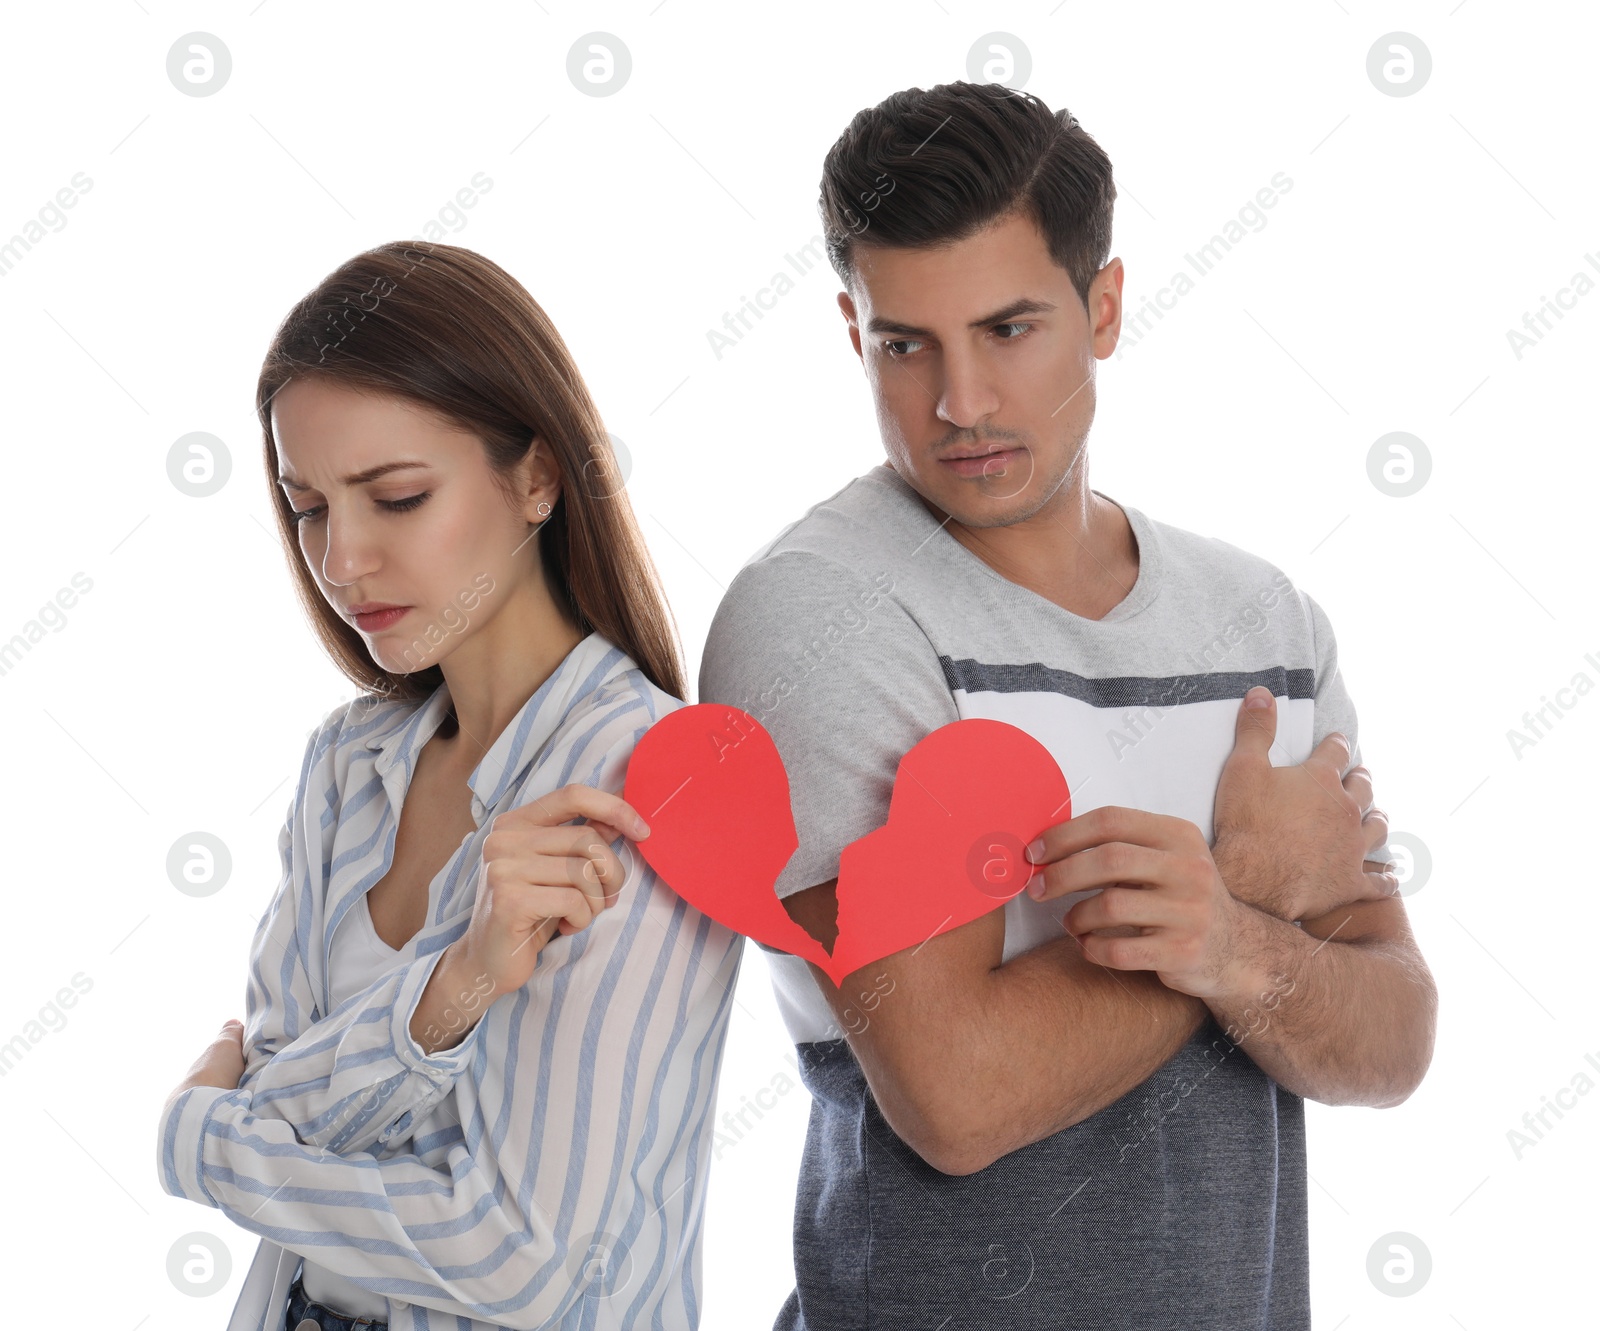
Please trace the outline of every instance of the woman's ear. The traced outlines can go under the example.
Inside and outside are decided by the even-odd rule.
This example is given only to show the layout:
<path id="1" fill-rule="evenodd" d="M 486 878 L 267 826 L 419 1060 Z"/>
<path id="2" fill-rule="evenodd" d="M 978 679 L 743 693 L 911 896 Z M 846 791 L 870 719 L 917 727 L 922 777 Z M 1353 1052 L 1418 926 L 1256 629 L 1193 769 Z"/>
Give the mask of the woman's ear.
<path id="1" fill-rule="evenodd" d="M 523 513 L 528 522 L 539 526 L 548 519 L 561 493 L 561 473 L 552 450 L 541 437 L 536 436 L 523 461 L 524 493 Z"/>

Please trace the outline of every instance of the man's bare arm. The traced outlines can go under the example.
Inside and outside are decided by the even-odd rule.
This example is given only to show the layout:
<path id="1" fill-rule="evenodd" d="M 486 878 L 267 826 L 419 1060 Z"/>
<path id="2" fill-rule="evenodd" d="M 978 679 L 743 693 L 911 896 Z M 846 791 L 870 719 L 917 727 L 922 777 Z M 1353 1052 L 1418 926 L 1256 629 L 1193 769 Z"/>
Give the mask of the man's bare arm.
<path id="1" fill-rule="evenodd" d="M 1214 861 L 1233 897 L 1258 909 L 1245 914 L 1234 946 L 1245 974 L 1238 994 L 1208 1000 L 1223 1029 L 1243 1033 L 1250 1056 L 1282 1086 L 1324 1103 L 1390 1106 L 1408 1099 L 1431 1063 L 1437 1001 L 1435 985 L 1410 930 L 1394 874 L 1380 861 L 1354 862 L 1387 842 L 1388 818 L 1375 804 L 1370 775 L 1363 766 L 1351 767 L 1348 739 L 1334 731 L 1300 766 L 1272 767 L 1269 756 L 1276 732 L 1276 703 L 1266 689 L 1251 689 L 1237 718 L 1236 741 L 1216 796 Z M 1308 845 L 1327 848 L 1322 860 L 1296 852 Z"/>
<path id="2" fill-rule="evenodd" d="M 1326 1104 L 1389 1107 L 1404 1102 L 1420 1083 L 1432 1059 L 1438 998 L 1434 981 L 1415 943 L 1400 898 L 1355 903 L 1295 926 L 1250 909 L 1238 934 L 1240 987 L 1233 994 L 1209 999 L 1210 1011 L 1260 1068 L 1286 1089 Z"/>
<path id="3" fill-rule="evenodd" d="M 1167 1063 L 1208 1017 L 1203 1001 L 1168 989 L 1149 973 L 1117 973 L 1090 963 L 1070 935 L 1039 945 L 1003 963 L 1004 913 L 1000 909 L 852 973 L 839 988 L 818 967 L 809 966 L 892 1129 L 928 1163 L 948 1175 L 974 1173 L 1005 1154 L 1071 1126 L 1113 1103 Z M 835 924 L 835 879 L 788 896 L 783 902 L 797 922 L 831 948 Z"/>

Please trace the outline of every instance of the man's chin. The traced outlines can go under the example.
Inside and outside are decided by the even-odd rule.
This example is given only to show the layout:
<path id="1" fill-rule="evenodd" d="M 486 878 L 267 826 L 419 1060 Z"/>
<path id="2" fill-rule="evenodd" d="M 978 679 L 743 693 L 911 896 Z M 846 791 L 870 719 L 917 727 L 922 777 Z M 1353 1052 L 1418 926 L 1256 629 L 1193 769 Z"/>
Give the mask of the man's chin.
<path id="1" fill-rule="evenodd" d="M 1013 475 L 1008 477 L 993 476 L 968 480 L 951 477 L 940 477 L 937 487 L 922 488 L 917 478 L 906 478 L 938 518 L 949 519 L 971 528 L 985 528 L 1009 526 L 1030 516 L 1041 506 L 1035 491 L 1034 478 L 1029 474 L 1026 479 Z"/>

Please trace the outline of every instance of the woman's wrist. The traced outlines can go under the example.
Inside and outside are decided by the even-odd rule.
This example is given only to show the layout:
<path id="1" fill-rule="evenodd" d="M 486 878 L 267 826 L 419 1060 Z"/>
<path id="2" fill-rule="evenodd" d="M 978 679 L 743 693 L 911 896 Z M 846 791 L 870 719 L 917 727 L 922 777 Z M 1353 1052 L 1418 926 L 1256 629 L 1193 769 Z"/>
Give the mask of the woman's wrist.
<path id="1" fill-rule="evenodd" d="M 454 1047 L 464 1039 L 498 995 L 486 968 L 474 962 L 468 953 L 463 938 L 449 944 L 434 969 L 413 1013 L 409 1028 L 413 1041 L 429 1056 Z"/>

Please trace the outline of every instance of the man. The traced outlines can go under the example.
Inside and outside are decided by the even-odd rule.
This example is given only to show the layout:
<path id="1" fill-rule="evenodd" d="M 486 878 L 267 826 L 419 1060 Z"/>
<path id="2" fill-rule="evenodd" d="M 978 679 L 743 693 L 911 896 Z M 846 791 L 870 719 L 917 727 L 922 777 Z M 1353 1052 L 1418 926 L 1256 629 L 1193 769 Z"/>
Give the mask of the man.
<path id="1" fill-rule="evenodd" d="M 800 845 L 776 885 L 792 917 L 831 946 L 840 849 L 884 821 L 899 757 L 937 726 L 975 715 L 1015 723 L 1050 748 L 1071 785 L 1071 814 L 1025 852 L 1044 867 L 1025 896 L 832 983 L 817 966 L 769 950 L 775 987 L 813 1102 L 795 1211 L 796 1288 L 778 1316 L 778 1328 L 1304 1328 L 1310 1326 L 1303 1096 L 1331 1104 L 1398 1105 L 1418 1085 L 1432 1054 L 1435 994 L 1386 864 L 1387 822 L 1373 802 L 1327 616 L 1272 565 L 1230 545 L 1157 522 L 1089 488 L 1086 443 L 1095 407 L 1095 364 L 1116 349 L 1124 266 L 1108 256 L 1115 193 L 1109 160 L 1073 118 L 1003 86 L 959 84 L 901 92 L 857 116 L 826 157 L 820 199 L 830 256 L 847 289 L 837 298 L 872 390 L 887 460 L 805 513 L 739 572 L 717 612 L 703 657 L 700 698 L 746 708 L 771 732 L 787 768 Z M 878 885 L 888 893 L 916 893 L 911 880 Z"/>

